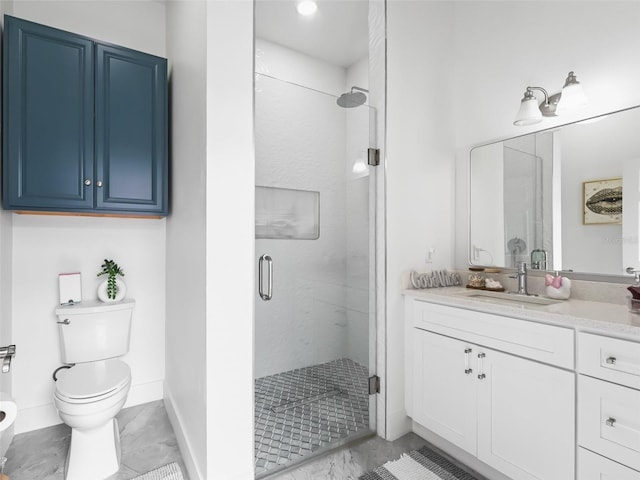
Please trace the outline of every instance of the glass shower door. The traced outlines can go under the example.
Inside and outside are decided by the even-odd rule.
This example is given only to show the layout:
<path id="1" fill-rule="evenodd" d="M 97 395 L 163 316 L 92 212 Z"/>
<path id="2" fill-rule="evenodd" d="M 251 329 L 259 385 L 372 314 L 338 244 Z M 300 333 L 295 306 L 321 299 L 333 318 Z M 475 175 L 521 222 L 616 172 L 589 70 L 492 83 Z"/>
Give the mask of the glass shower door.
<path id="1" fill-rule="evenodd" d="M 367 151 L 375 131 L 375 111 L 367 105 L 342 109 L 336 96 L 260 74 L 256 74 L 256 251 L 255 344 L 256 472 L 258 477 L 369 432 L 374 428 L 373 397 L 368 394 L 368 379 L 375 368 L 375 292 L 374 243 L 375 169 L 367 164 Z"/>

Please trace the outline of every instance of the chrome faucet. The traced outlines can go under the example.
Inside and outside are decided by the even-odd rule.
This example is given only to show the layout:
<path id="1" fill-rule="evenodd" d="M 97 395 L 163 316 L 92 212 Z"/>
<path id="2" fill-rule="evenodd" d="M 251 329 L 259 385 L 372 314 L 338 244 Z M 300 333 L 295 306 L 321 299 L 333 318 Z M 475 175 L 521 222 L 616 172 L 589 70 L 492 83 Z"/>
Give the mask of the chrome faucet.
<path id="1" fill-rule="evenodd" d="M 510 275 L 509 278 L 513 278 L 518 280 L 518 287 L 517 291 L 512 293 L 524 295 L 529 295 L 527 288 L 527 265 L 525 261 L 517 263 L 517 271 L 514 275 Z"/>

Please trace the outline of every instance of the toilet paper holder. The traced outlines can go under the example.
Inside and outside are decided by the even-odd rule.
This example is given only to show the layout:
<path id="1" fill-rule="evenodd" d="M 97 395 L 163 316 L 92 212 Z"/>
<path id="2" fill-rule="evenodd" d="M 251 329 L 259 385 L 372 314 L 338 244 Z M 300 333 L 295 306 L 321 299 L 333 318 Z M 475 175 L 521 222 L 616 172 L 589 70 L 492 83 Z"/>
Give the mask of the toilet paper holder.
<path id="1" fill-rule="evenodd" d="M 2 359 L 2 373 L 8 373 L 10 370 L 11 361 L 16 352 L 16 345 L 8 345 L 10 346 L 0 347 L 0 359 Z"/>

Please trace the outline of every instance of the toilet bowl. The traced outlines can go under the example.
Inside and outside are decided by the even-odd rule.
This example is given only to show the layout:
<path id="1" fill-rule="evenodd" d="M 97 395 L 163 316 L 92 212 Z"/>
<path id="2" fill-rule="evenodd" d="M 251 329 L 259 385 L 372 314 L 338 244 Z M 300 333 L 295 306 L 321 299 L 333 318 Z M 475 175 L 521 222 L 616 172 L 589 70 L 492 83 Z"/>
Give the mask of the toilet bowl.
<path id="1" fill-rule="evenodd" d="M 130 369 L 127 364 L 117 359 L 79 364 L 59 374 L 54 395 L 54 402 L 60 417 L 72 429 L 71 444 L 69 448 L 65 470 L 65 480 L 101 480 L 117 472 L 120 464 L 120 448 L 118 427 L 115 415 L 120 411 L 126 400 L 131 381 Z"/>
<path id="2" fill-rule="evenodd" d="M 131 383 L 131 371 L 128 365 L 119 359 L 129 351 L 131 316 L 135 301 L 128 300 L 107 304 L 88 302 L 56 308 L 58 320 L 62 361 L 71 367 L 58 370 L 53 398 L 55 406 L 62 421 L 71 427 L 72 431 L 65 469 L 65 480 L 103 480 L 119 470 L 120 462 L 120 441 L 116 415 L 125 404 Z"/>

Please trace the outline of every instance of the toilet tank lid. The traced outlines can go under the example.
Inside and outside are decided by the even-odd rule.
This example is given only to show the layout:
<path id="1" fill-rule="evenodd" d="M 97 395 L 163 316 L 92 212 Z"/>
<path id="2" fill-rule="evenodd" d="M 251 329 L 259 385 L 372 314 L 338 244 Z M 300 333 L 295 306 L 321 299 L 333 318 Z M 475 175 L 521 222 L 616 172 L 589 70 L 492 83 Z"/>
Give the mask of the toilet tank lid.
<path id="1" fill-rule="evenodd" d="M 135 299 L 125 299 L 121 301 L 108 303 L 96 300 L 81 301 L 72 305 L 62 305 L 56 308 L 55 311 L 56 315 L 65 315 L 84 314 L 127 309 L 132 309 L 135 304 Z"/>

